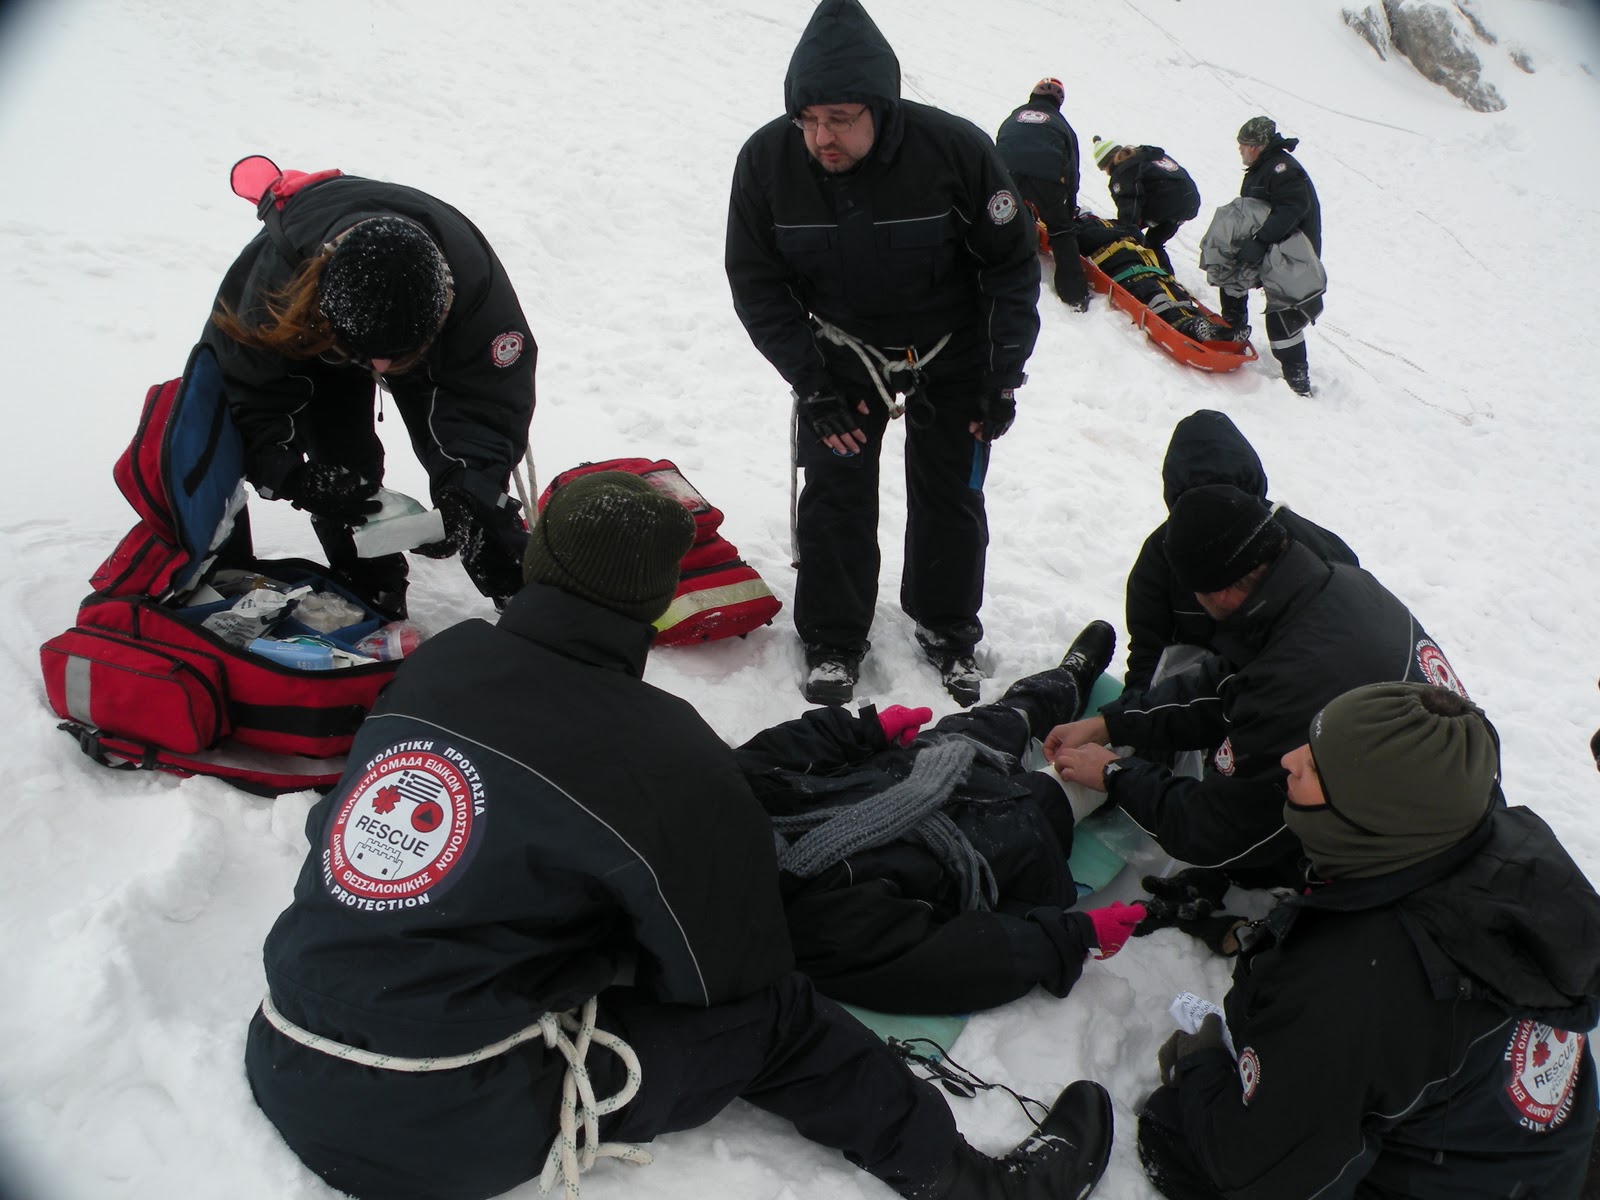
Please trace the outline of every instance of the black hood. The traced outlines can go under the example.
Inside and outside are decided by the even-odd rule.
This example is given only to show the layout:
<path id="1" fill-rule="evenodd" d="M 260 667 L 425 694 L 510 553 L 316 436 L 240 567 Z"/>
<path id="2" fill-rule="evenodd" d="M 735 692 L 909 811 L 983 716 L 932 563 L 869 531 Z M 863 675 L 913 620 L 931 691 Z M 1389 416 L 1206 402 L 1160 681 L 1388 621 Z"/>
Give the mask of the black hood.
<path id="1" fill-rule="evenodd" d="M 1164 498 L 1169 512 L 1179 496 L 1192 487 L 1226 483 L 1259 498 L 1266 499 L 1268 482 L 1263 466 L 1254 448 L 1226 415 L 1220 412 L 1202 409 L 1181 420 L 1175 427 L 1162 468 Z"/>
<path id="2" fill-rule="evenodd" d="M 1274 134 L 1272 138 L 1263 148 L 1254 163 L 1247 165 L 1244 169 L 1246 173 L 1254 169 L 1276 151 L 1293 152 L 1299 144 L 1299 138 L 1286 138 L 1280 134 Z"/>
<path id="3" fill-rule="evenodd" d="M 886 39 L 857 0 L 822 0 L 815 10 L 792 55 L 784 84 L 785 112 L 793 118 L 805 107 L 816 104 L 862 103 L 872 110 L 879 147 L 897 143 L 901 73 L 898 60 Z"/>

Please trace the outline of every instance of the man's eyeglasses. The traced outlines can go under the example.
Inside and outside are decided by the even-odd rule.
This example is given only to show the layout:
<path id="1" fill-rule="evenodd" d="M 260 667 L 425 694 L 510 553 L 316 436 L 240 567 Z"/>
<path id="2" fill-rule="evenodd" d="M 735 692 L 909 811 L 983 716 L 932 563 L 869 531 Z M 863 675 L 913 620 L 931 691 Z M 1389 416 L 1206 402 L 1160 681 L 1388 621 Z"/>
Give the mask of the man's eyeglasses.
<path id="1" fill-rule="evenodd" d="M 850 130 L 863 117 L 867 115 L 868 109 L 864 108 L 851 116 L 831 116 L 824 118 L 805 116 L 791 118 L 791 124 L 806 133 L 814 134 L 821 128 L 826 129 L 831 135 L 839 136 Z"/>

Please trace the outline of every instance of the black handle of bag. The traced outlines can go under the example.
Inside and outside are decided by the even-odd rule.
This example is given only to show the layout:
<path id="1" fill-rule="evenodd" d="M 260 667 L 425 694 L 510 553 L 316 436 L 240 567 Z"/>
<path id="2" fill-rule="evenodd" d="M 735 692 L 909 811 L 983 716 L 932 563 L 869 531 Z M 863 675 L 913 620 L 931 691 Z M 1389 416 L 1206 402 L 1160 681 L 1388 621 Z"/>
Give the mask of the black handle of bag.
<path id="1" fill-rule="evenodd" d="M 113 762 L 106 753 L 97 731 L 75 722 L 65 721 L 56 727 L 72 736 L 84 754 L 100 765 L 116 770 L 127 771 L 156 769 L 157 760 L 155 746 L 145 746 L 143 754 L 138 761 L 124 758 L 120 761 Z"/>

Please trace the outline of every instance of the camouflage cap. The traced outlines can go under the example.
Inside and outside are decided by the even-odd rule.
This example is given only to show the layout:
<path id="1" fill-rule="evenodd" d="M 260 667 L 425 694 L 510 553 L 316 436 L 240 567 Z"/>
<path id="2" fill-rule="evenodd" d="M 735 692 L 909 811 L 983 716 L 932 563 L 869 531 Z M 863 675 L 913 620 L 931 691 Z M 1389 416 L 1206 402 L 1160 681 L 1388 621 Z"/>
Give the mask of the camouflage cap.
<path id="1" fill-rule="evenodd" d="M 1257 116 L 1249 119 L 1239 128 L 1237 142 L 1242 145 L 1265 146 L 1271 142 L 1277 131 L 1274 121 L 1267 116 Z"/>

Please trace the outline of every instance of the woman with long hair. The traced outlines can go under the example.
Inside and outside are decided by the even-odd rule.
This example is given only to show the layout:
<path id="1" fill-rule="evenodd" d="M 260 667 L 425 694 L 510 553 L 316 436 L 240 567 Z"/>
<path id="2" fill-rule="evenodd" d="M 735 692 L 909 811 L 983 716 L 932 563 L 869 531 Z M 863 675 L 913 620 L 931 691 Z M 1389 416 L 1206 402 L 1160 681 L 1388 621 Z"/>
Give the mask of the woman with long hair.
<path id="1" fill-rule="evenodd" d="M 227 271 L 203 338 L 219 359 L 232 415 L 246 443 L 246 476 L 263 498 L 285 500 L 308 512 L 330 564 L 387 616 L 404 616 L 407 564 L 403 554 L 358 559 L 350 531 L 379 507 L 373 497 L 383 478 L 384 452 L 374 425 L 375 388 L 390 392 L 430 481 L 431 499 L 443 516 L 447 537 L 418 551 L 439 558 L 456 552 L 480 592 L 501 604 L 520 587 L 520 563 L 527 533 L 506 485 L 525 452 L 535 397 L 534 377 L 537 348 L 506 272 L 481 233 L 458 210 L 414 188 L 330 172 L 282 173 L 267 160 L 254 157 L 235 167 L 235 191 L 256 199 L 265 226 Z"/>

